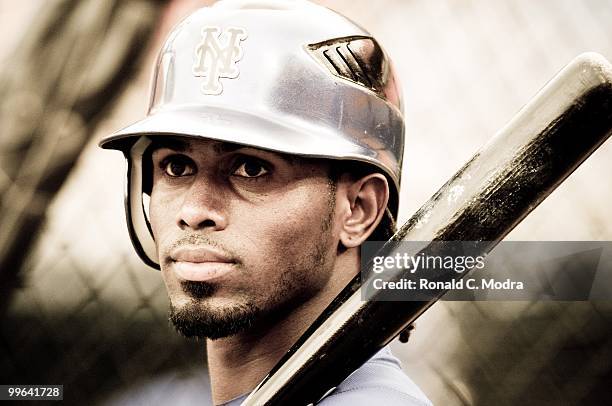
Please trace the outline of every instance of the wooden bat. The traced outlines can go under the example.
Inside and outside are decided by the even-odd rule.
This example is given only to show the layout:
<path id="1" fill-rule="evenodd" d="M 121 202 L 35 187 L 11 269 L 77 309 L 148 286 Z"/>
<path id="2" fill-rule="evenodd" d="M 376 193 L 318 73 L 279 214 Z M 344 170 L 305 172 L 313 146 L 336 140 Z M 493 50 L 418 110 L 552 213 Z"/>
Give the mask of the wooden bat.
<path id="1" fill-rule="evenodd" d="M 539 204 L 612 134 L 612 65 L 599 54 L 585 53 L 576 58 L 556 76 L 500 131 L 455 174 L 396 234 L 390 241 L 488 241 L 482 248 L 483 255 L 489 251 Z M 432 300 L 422 301 L 388 302 L 372 300 L 362 301 L 360 289 L 362 276 L 358 274 L 334 300 L 243 403 L 243 405 L 307 405 L 318 401 L 405 329 L 447 291 L 441 290 Z M 450 280 L 463 276 L 450 269 L 445 277 Z"/>

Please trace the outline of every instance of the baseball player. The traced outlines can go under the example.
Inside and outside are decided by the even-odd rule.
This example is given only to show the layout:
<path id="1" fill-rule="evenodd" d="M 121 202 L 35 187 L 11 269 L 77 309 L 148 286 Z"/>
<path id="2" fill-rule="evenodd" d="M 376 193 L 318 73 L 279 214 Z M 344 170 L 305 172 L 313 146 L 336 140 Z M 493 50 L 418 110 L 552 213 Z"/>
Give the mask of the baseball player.
<path id="1" fill-rule="evenodd" d="M 359 270 L 361 245 L 365 240 L 385 240 L 392 234 L 398 206 L 398 195 L 404 139 L 404 124 L 399 87 L 388 57 L 372 35 L 337 13 L 303 0 L 226 0 L 196 12 L 174 28 L 158 56 L 147 117 L 101 141 L 101 147 L 122 150 L 128 162 L 126 208 L 128 227 L 135 250 L 147 265 L 161 270 L 170 300 L 170 318 L 177 330 L 187 337 L 207 338 L 207 354 L 214 404 L 239 404 Z M 398 360 L 385 348 L 318 403 L 324 405 L 360 405 L 383 400 L 389 405 L 426 405 L 430 402 L 400 368 Z"/>

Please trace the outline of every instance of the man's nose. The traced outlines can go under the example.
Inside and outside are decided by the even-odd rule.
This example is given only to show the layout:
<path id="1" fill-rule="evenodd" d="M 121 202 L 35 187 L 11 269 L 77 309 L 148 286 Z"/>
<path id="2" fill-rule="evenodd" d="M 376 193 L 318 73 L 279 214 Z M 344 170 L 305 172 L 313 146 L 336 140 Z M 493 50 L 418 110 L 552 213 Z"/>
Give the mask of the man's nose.
<path id="1" fill-rule="evenodd" d="M 219 231 L 223 229 L 227 226 L 227 213 L 225 205 L 226 200 L 220 187 L 206 179 L 202 178 L 195 181 L 186 192 L 181 206 L 179 211 L 177 220 L 178 226 L 182 229 L 202 230 L 208 228 L 214 231 Z"/>

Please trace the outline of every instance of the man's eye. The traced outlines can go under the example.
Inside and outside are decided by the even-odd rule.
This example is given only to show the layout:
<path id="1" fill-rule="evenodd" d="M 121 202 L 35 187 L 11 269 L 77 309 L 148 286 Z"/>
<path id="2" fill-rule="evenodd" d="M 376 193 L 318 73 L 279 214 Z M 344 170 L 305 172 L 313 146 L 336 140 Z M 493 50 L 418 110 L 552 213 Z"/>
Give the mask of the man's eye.
<path id="1" fill-rule="evenodd" d="M 255 178 L 260 177 L 267 174 L 269 171 L 263 164 L 255 160 L 246 159 L 240 163 L 234 171 L 232 175 L 247 178 Z"/>
<path id="2" fill-rule="evenodd" d="M 185 157 L 177 156 L 172 156 L 167 158 L 162 161 L 161 166 L 162 170 L 170 177 L 180 177 L 187 176 L 191 175 L 195 173 L 194 166 L 190 159 Z"/>

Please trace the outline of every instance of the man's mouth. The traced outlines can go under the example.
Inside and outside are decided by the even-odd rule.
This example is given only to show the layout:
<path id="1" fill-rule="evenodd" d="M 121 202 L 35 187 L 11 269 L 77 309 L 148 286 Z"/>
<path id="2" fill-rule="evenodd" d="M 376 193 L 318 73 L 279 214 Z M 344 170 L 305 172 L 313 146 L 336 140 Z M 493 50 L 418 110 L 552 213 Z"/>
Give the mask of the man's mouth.
<path id="1" fill-rule="evenodd" d="M 223 254 L 211 248 L 205 247 L 179 247 L 171 252 L 171 267 L 174 272 L 181 280 L 202 282 L 222 277 L 234 270 L 235 261 Z"/>

